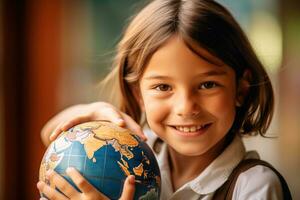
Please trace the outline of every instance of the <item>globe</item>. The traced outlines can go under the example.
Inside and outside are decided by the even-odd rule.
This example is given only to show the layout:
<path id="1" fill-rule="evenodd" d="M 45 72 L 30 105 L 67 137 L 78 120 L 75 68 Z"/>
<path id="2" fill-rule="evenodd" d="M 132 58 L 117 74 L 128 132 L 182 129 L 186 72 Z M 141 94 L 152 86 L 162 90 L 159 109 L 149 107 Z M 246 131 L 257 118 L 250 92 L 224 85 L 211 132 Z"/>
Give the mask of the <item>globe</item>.
<path id="1" fill-rule="evenodd" d="M 110 199 L 117 199 L 121 196 L 124 182 L 127 176 L 134 175 L 136 180 L 135 187 L 136 189 L 134 199 L 159 199 L 161 188 L 161 181 L 159 168 L 156 159 L 149 146 L 130 131 L 128 129 L 122 128 L 112 123 L 103 121 L 94 121 L 77 125 L 64 132 L 54 141 L 50 144 L 42 160 L 39 175 L 39 179 L 45 182 L 55 189 L 55 185 L 49 181 L 45 175 L 47 170 L 52 169 L 62 176 L 78 190 L 79 190 L 65 172 L 68 167 L 74 167 L 96 188 Z"/>

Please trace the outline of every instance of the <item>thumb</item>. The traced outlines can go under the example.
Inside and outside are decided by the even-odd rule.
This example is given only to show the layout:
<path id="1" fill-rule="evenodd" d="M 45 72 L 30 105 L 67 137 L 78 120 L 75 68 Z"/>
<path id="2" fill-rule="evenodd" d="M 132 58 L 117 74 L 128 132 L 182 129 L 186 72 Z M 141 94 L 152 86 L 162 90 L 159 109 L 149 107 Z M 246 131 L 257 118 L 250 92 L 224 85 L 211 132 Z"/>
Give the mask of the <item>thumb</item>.
<path id="1" fill-rule="evenodd" d="M 134 198 L 135 188 L 135 179 L 134 175 L 131 175 L 127 177 L 125 181 L 122 194 L 119 200 L 132 200 Z"/>

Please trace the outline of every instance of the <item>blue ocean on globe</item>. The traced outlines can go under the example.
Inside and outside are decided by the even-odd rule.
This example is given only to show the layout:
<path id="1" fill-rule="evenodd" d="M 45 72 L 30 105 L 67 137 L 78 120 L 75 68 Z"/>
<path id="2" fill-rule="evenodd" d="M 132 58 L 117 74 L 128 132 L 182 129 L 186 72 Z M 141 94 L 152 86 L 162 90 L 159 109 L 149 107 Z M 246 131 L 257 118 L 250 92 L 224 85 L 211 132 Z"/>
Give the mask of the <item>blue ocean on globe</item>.
<path id="1" fill-rule="evenodd" d="M 98 121 L 94 121 L 77 125 L 65 132 L 53 142 L 49 146 L 42 160 L 40 168 L 40 180 L 44 181 L 55 189 L 55 185 L 49 181 L 45 175 L 47 170 L 52 169 L 61 175 L 71 183 L 75 187 L 76 187 L 64 171 L 69 167 L 74 167 L 96 188 L 110 199 L 117 199 L 121 196 L 124 182 L 128 175 L 134 175 L 136 181 L 135 186 L 136 188 L 134 200 L 140 200 L 145 199 L 150 200 L 155 199 L 159 199 L 161 190 L 161 181 L 159 168 L 155 157 L 150 147 L 127 129 L 118 126 L 108 122 Z"/>

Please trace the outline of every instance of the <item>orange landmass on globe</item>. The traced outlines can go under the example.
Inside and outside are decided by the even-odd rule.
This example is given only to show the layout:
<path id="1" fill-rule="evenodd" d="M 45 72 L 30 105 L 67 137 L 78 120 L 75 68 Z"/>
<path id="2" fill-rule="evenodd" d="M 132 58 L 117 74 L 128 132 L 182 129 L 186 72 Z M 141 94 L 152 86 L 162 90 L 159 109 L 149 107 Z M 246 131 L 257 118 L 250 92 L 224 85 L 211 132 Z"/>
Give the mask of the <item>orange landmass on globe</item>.
<path id="1" fill-rule="evenodd" d="M 129 166 L 127 162 L 121 157 L 122 164 L 127 168 L 129 168 Z"/>
<path id="2" fill-rule="evenodd" d="M 89 159 L 95 158 L 94 157 L 94 153 L 99 149 L 105 145 L 106 145 L 106 141 L 104 141 L 98 140 L 93 137 L 93 134 L 90 134 L 86 139 L 82 141 L 82 143 L 84 146 L 84 148 Z M 93 162 L 96 162 L 96 159 L 93 159 Z"/>
<path id="3" fill-rule="evenodd" d="M 133 168 L 133 172 L 136 174 L 134 175 L 141 176 L 144 171 L 143 164 L 144 163 L 140 163 L 138 166 Z"/>
<path id="4" fill-rule="evenodd" d="M 72 138 L 68 138 L 72 141 L 78 141 L 84 145 L 84 149 L 86 153 L 88 158 L 95 162 L 97 161 L 94 156 L 95 152 L 101 148 L 106 145 L 111 145 L 115 150 L 115 151 L 120 153 L 121 159 L 117 162 L 120 167 L 127 177 L 131 174 L 130 167 L 128 163 L 124 158 L 125 156 L 128 160 L 133 158 L 134 154 L 132 153 L 131 149 L 138 146 L 138 142 L 136 138 L 132 135 L 130 131 L 107 122 L 90 122 L 78 125 L 75 133 L 69 136 Z M 60 157 L 55 153 L 50 156 L 47 160 L 42 162 L 40 170 L 40 177 L 54 188 L 56 186 L 47 179 L 45 174 L 48 169 L 53 169 L 55 168 Z M 144 162 L 149 165 L 150 161 L 142 150 L 143 161 L 137 166 L 132 169 L 134 175 L 147 177 L 148 175 L 147 170 L 144 170 Z M 160 185 L 161 180 L 159 176 L 155 176 L 156 182 Z"/>
<path id="5" fill-rule="evenodd" d="M 91 129 L 90 135 L 81 141 L 83 145 L 89 159 L 93 158 L 95 152 L 105 145 L 111 144 L 116 151 L 120 152 L 121 156 L 125 156 L 127 159 L 131 159 L 133 157 L 133 153 L 127 147 L 134 147 L 138 146 L 138 142 L 135 137 L 131 134 L 129 130 L 104 122 L 99 123 L 95 123 L 91 122 L 92 123 L 86 123 L 78 126 L 83 130 Z M 97 161 L 94 158 L 93 161 Z"/>
<path id="6" fill-rule="evenodd" d="M 122 161 L 126 163 L 125 165 L 123 162 L 123 164 L 119 161 L 117 161 L 117 162 L 123 171 L 126 175 L 127 176 L 131 175 L 130 174 L 130 170 L 129 172 L 128 167 L 129 169 L 128 164 L 126 161 Z"/>

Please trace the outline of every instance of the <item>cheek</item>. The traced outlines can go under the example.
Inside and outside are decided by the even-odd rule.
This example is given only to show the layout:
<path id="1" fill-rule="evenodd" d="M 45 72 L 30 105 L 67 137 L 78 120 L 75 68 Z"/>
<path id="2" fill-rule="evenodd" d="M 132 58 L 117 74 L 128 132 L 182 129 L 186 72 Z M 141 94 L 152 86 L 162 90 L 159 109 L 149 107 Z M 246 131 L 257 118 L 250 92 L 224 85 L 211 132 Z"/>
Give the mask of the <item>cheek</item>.
<path id="1" fill-rule="evenodd" d="M 151 101 L 151 99 L 147 100 L 149 101 L 145 101 L 145 111 L 148 122 L 148 123 L 155 122 L 163 121 L 164 117 L 166 113 L 166 108 L 164 105 L 163 107 L 161 103 L 155 101 Z"/>
<path id="2" fill-rule="evenodd" d="M 218 120 L 220 125 L 227 129 L 231 128 L 232 125 L 235 118 L 236 111 L 235 104 L 235 97 L 234 92 L 230 93 L 224 93 L 219 96 L 219 98 L 215 98 L 207 103 L 211 105 L 206 107 L 211 109 L 210 110 L 209 112 L 215 116 Z"/>
<path id="3" fill-rule="evenodd" d="M 164 129 L 162 125 L 167 117 L 168 117 L 169 112 L 168 105 L 162 101 L 160 101 L 150 96 L 144 95 L 143 98 L 144 102 L 146 119 L 148 124 L 152 130 L 158 134 L 159 133 L 164 131 Z"/>

